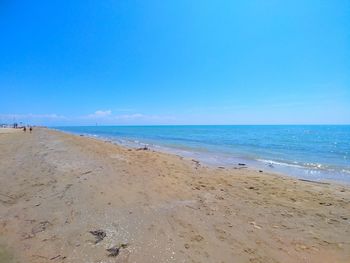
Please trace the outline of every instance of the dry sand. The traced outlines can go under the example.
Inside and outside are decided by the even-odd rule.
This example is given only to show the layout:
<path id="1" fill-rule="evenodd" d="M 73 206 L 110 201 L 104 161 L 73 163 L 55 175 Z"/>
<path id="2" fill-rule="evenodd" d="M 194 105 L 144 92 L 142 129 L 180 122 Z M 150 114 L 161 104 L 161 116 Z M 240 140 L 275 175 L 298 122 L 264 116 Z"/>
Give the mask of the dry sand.
<path id="1" fill-rule="evenodd" d="M 4 134 L 17 132 L 21 132 L 23 131 L 22 129 L 6 128 L 0 128 L 0 134 Z"/>
<path id="2" fill-rule="evenodd" d="M 350 188 L 344 185 L 304 182 L 291 178 L 244 169 L 223 169 L 206 167 L 194 161 L 184 159 L 178 156 L 148 151 L 132 150 L 94 139 L 70 135 L 45 129 L 35 129 L 33 133 L 7 133 L 0 136 L 0 263 L 21 262 L 174 262 L 350 262 Z M 109 257 L 106 249 L 123 244 L 127 244 L 116 257 Z M 95 243 L 95 237 L 88 231 L 103 230 L 106 234 L 102 241 Z"/>

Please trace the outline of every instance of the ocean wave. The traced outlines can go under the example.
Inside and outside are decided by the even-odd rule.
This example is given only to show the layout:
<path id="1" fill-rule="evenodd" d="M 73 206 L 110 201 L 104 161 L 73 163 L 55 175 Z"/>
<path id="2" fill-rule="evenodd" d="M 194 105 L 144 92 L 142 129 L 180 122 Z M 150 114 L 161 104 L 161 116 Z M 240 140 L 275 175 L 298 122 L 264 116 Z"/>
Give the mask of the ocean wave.
<path id="1" fill-rule="evenodd" d="M 257 161 L 265 163 L 271 165 L 275 165 L 286 166 L 300 168 L 305 168 L 305 166 L 300 165 L 296 164 L 292 164 L 288 163 L 275 161 L 273 160 L 257 159 Z"/>
<path id="2" fill-rule="evenodd" d="M 277 166 L 290 167 L 299 169 L 312 170 L 324 171 L 333 172 L 339 172 L 343 173 L 350 174 L 350 169 L 337 167 L 334 167 L 317 163 L 293 163 L 293 164 L 285 162 L 278 161 L 266 159 L 257 159 L 257 161 L 264 163 L 268 165 Z"/>

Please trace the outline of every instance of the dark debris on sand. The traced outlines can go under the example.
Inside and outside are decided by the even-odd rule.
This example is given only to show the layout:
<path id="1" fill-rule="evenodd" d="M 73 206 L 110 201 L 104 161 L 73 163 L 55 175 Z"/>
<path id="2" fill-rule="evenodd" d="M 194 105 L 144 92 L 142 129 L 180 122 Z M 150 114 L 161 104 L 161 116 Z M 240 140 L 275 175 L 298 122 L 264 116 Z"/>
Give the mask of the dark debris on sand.
<path id="1" fill-rule="evenodd" d="M 93 235 L 94 235 L 96 239 L 95 244 L 96 244 L 103 240 L 106 236 L 106 232 L 102 230 L 95 230 L 93 231 L 88 231 Z"/>
<path id="2" fill-rule="evenodd" d="M 146 151 L 150 149 L 146 146 L 143 147 L 135 149 L 137 150 L 135 151 L 145 150 Z"/>
<path id="3" fill-rule="evenodd" d="M 113 248 L 105 249 L 109 252 L 108 256 L 111 257 L 115 257 L 119 255 L 120 251 L 120 249 L 125 248 L 129 245 L 127 244 L 120 244 L 122 245 L 111 247 Z"/>

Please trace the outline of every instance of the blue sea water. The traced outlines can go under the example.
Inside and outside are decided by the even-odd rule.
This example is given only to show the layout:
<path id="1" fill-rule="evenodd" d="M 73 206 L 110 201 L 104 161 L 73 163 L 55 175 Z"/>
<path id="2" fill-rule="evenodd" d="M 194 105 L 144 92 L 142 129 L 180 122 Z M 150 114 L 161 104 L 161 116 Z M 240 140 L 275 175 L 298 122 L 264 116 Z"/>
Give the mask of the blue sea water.
<path id="1" fill-rule="evenodd" d="M 138 147 L 142 145 L 147 145 L 156 150 L 171 152 L 187 157 L 194 158 L 210 165 L 225 166 L 235 166 L 239 162 L 244 162 L 249 166 L 267 171 L 279 172 L 306 179 L 319 180 L 329 180 L 350 182 L 350 125 L 268 125 L 264 126 L 260 125 L 235 125 L 233 126 L 88 126 L 54 127 L 60 130 L 72 133 L 98 137 L 132 147 Z"/>

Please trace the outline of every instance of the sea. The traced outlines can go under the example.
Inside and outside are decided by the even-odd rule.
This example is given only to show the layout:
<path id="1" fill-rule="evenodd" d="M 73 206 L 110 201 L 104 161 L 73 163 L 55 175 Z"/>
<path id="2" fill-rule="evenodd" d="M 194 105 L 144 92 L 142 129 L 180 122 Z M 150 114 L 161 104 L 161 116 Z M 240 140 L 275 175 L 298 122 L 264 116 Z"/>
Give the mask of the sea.
<path id="1" fill-rule="evenodd" d="M 98 138 L 129 147 L 136 148 L 146 146 L 153 150 L 176 154 L 188 158 L 192 158 L 210 166 L 236 167 L 239 163 L 251 168 L 288 175 L 307 180 L 326 181 L 333 181 L 350 183 L 350 125 L 217 125 L 208 125 L 182 126 L 87 126 L 53 127 L 56 129 L 70 133 Z"/>

